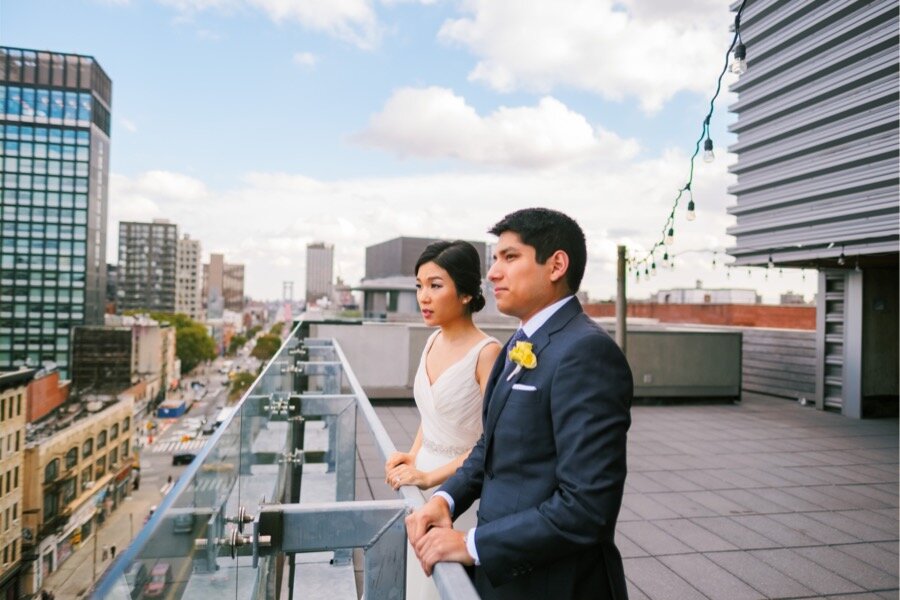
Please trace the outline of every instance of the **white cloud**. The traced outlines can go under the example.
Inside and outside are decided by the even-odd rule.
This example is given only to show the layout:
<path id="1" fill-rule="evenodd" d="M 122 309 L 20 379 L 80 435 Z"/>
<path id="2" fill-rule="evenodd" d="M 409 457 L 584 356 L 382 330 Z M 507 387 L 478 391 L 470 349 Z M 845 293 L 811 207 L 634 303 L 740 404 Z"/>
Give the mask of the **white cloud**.
<path id="1" fill-rule="evenodd" d="M 560 0 L 556 2 L 523 2 L 516 0 L 465 0 L 463 10 L 468 16 L 445 21 L 439 35 L 443 41 L 468 48 L 479 60 L 468 77 L 501 91 L 524 89 L 545 93 L 560 85 L 587 90 L 611 100 L 637 98 L 644 110 L 655 111 L 680 90 L 708 93 L 710 80 L 720 71 L 730 34 L 728 28 L 733 18 L 726 3 L 719 0 L 689 0 L 683 3 L 664 0 Z"/>
<path id="2" fill-rule="evenodd" d="M 320 31 L 356 45 L 361 48 L 370 49 L 378 45 L 382 35 L 382 28 L 377 19 L 371 0 L 166 0 L 156 0 L 162 4 L 174 8 L 182 18 L 189 18 L 197 13 L 210 10 L 230 14 L 243 10 L 259 10 L 275 23 L 297 23 L 309 29 Z"/>
<path id="3" fill-rule="evenodd" d="M 589 245 L 589 263 L 583 286 L 597 299 L 614 296 L 616 244 L 625 243 L 633 256 L 642 253 L 654 242 L 676 191 L 684 182 L 687 157 L 675 151 L 649 160 L 579 169 L 461 173 L 324 181 L 297 174 L 259 172 L 247 174 L 238 187 L 213 191 L 192 177 L 158 170 L 133 177 L 111 176 L 109 261 L 116 262 L 116 234 L 118 220 L 147 220 L 161 216 L 179 225 L 179 231 L 201 240 L 204 253 L 224 251 L 229 261 L 245 263 L 248 293 L 259 298 L 280 298 L 282 281 L 294 281 L 297 296 L 305 283 L 305 244 L 315 241 L 334 243 L 336 272 L 353 285 L 363 277 L 365 247 L 400 235 L 427 236 L 493 241 L 486 230 L 506 213 L 528 206 L 550 206 L 574 216 L 585 230 Z M 723 231 L 734 221 L 723 210 L 734 201 L 724 193 L 730 179 L 723 160 L 710 165 L 699 164 L 695 182 L 699 218 L 690 224 L 684 220 L 684 206 L 679 209 L 674 250 L 723 247 L 731 243 Z M 711 255 L 685 255 L 676 271 L 665 271 L 651 283 L 629 284 L 631 297 L 645 297 L 659 287 L 683 287 L 686 280 L 702 279 L 706 285 L 746 285 L 744 269 L 729 283 L 722 268 L 711 269 Z M 788 276 L 765 283 L 773 290 L 803 289 Z M 751 287 L 763 287 L 760 280 Z"/>
<path id="4" fill-rule="evenodd" d="M 124 117 L 120 117 L 119 121 L 123 128 L 130 133 L 134 133 L 138 131 L 138 129 L 135 123 L 129 119 Z"/>
<path id="5" fill-rule="evenodd" d="M 306 67 L 313 67 L 318 63 L 318 58 L 315 54 L 308 52 L 298 52 L 293 55 L 292 59 L 295 64 Z"/>
<path id="6" fill-rule="evenodd" d="M 454 158 L 473 163 L 505 165 L 527 168 L 544 168 L 575 164 L 591 159 L 622 160 L 634 157 L 639 148 L 635 140 L 625 140 L 599 127 L 595 128 L 580 114 L 573 111 L 553 97 L 543 97 L 536 106 L 516 107 L 501 107 L 486 116 L 481 116 L 461 97 L 446 88 L 401 88 L 390 97 L 381 112 L 373 116 L 367 128 L 353 138 L 361 143 L 387 150 L 402 157 L 439 158 Z"/>

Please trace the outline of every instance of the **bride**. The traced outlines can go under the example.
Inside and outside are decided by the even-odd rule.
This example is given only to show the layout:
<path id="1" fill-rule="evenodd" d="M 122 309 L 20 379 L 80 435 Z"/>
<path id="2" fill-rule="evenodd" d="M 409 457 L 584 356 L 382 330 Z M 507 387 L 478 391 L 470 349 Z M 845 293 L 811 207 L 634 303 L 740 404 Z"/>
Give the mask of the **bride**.
<path id="1" fill-rule="evenodd" d="M 482 433 L 482 400 L 489 375 L 501 348 L 499 342 L 483 332 L 473 323 L 472 315 L 484 307 L 485 299 L 481 289 L 481 262 L 475 247 L 464 241 L 439 241 L 428 246 L 418 260 L 415 269 L 418 302 L 425 324 L 439 327 L 427 340 L 414 381 L 414 397 L 422 422 L 409 452 L 394 452 L 385 464 L 386 481 L 394 489 L 410 484 L 430 492 L 451 476 L 462 464 Z M 407 583 L 407 599 L 439 598 L 436 587 L 415 562 L 415 553 L 408 548 Z M 455 521 L 457 529 L 467 530 L 476 524 L 477 503 Z"/>

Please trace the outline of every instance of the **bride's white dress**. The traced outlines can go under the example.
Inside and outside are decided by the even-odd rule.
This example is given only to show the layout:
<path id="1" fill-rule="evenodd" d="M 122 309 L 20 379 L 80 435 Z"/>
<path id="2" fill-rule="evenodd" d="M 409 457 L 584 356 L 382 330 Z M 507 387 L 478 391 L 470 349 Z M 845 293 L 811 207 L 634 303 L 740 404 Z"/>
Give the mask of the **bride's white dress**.
<path id="1" fill-rule="evenodd" d="M 426 357 L 441 330 L 437 330 L 429 337 L 422 354 L 414 382 L 414 398 L 421 416 L 422 444 L 416 458 L 416 469 L 425 472 L 438 468 L 470 450 L 482 434 L 482 393 L 475 376 L 478 357 L 485 345 L 500 342 L 488 336 L 473 346 L 464 357 L 446 369 L 434 382 L 430 383 L 426 368 Z M 409 546 L 407 560 L 407 600 L 439 599 L 439 595 L 433 581 L 424 574 L 413 550 Z M 454 528 L 464 532 L 476 525 L 477 502 L 454 521 Z M 424 491 L 426 498 L 430 497 L 435 488 Z"/>

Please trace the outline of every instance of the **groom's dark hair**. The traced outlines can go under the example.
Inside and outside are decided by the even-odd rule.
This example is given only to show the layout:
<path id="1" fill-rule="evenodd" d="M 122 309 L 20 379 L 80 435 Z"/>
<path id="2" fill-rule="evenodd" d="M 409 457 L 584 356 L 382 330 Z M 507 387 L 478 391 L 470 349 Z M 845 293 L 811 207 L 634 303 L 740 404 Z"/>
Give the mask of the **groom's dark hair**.
<path id="1" fill-rule="evenodd" d="M 535 249 L 537 262 L 543 264 L 558 250 L 562 250 L 568 255 L 569 265 L 566 275 L 566 283 L 571 293 L 577 292 L 584 274 L 587 256 L 584 232 L 575 220 L 561 212 L 545 208 L 527 208 L 508 214 L 487 232 L 497 236 L 508 231 L 518 234 L 524 244 L 531 246 Z"/>

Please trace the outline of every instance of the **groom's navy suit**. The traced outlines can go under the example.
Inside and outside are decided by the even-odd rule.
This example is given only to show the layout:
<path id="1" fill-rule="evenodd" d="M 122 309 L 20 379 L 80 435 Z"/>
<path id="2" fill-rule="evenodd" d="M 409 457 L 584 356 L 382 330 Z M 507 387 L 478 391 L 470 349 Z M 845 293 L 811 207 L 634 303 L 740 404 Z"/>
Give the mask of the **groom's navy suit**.
<path id="1" fill-rule="evenodd" d="M 628 598 L 621 557 L 613 541 L 626 475 L 626 441 L 633 390 L 632 375 L 622 352 L 608 334 L 584 314 L 579 302 L 573 297 L 530 337 L 538 363 L 533 370 L 523 370 L 506 380 L 513 368 L 505 365 L 505 352 L 496 361 L 486 389 L 484 409 L 484 433 L 461 468 L 440 488 L 454 499 L 454 517 L 465 511 L 477 498 L 481 497 L 475 540 L 480 566 L 475 568 L 475 586 L 483 599 L 505 599 Z"/>

